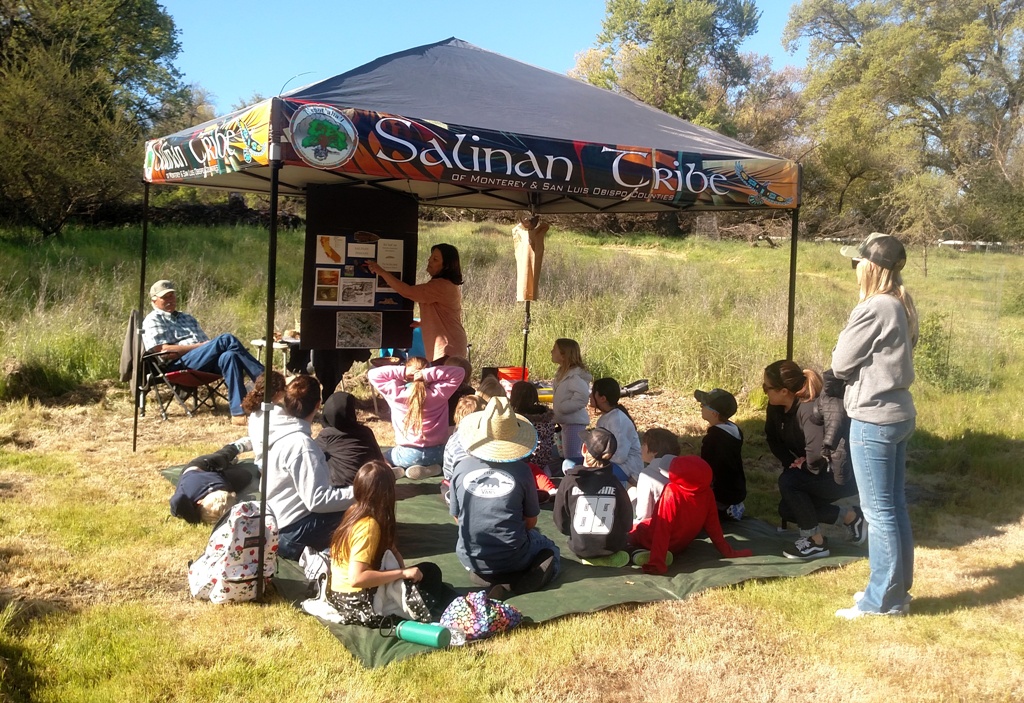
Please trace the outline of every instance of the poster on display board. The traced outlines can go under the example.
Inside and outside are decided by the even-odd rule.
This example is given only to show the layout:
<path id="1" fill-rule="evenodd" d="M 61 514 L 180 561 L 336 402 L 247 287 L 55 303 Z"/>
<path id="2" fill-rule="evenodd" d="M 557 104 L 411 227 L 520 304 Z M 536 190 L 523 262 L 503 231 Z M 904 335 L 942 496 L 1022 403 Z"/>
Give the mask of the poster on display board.
<path id="1" fill-rule="evenodd" d="M 307 198 L 306 246 L 302 298 L 301 335 L 302 348 L 315 349 L 348 348 L 352 349 L 407 348 L 411 343 L 414 303 L 401 295 L 369 270 L 368 263 L 375 262 L 403 283 L 415 285 L 417 247 L 418 211 L 414 200 L 388 193 L 357 191 L 342 186 L 313 186 Z"/>

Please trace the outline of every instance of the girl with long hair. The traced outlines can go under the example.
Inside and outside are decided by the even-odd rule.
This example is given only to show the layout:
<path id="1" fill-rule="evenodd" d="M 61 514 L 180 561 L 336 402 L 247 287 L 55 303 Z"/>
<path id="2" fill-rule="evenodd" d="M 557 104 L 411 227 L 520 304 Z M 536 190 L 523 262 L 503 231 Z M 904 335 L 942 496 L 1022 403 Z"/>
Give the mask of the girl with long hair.
<path id="1" fill-rule="evenodd" d="M 441 475 L 444 447 L 449 437 L 448 410 L 448 399 L 458 389 L 466 372 L 459 366 L 428 366 L 425 358 L 412 356 L 404 366 L 386 366 L 369 369 L 368 381 L 385 399 L 390 407 L 395 438 L 395 445 L 386 456 L 397 472 L 415 480 Z"/>
<path id="2" fill-rule="evenodd" d="M 836 376 L 847 383 L 844 404 L 850 419 L 850 453 L 868 529 L 870 573 L 866 590 L 854 595 L 854 606 L 838 610 L 835 615 L 849 619 L 867 615 L 906 615 L 909 611 L 914 568 L 914 545 L 905 489 L 907 444 L 915 428 L 916 410 L 909 388 L 914 379 L 913 350 L 918 338 L 918 314 L 900 274 L 906 263 L 906 249 L 896 237 L 875 232 L 858 247 L 844 247 L 842 253 L 853 258 L 859 288 L 859 303 L 854 307 L 833 351 L 832 367 Z"/>
<path id="3" fill-rule="evenodd" d="M 770 450 L 779 460 L 783 469 L 778 480 L 780 495 L 779 514 L 784 523 L 796 522 L 801 537 L 783 553 L 787 558 L 804 559 L 830 556 L 828 540 L 819 528 L 821 523 L 845 526 L 854 542 L 862 543 L 865 530 L 863 516 L 858 508 L 839 508 L 834 501 L 856 494 L 856 486 L 845 467 L 846 420 L 840 409 L 829 413 L 831 397 L 823 394 L 823 377 L 812 369 L 803 369 L 792 360 L 779 360 L 766 367 L 763 376 L 763 389 L 768 398 L 765 433 Z M 835 377 L 826 372 L 833 384 Z"/>
<path id="4" fill-rule="evenodd" d="M 609 430 L 616 437 L 617 449 L 611 459 L 613 465 L 619 469 L 618 477 L 623 481 L 635 484 L 644 468 L 641 453 L 641 445 L 637 429 L 631 417 L 619 401 L 621 397 L 621 386 L 615 379 L 607 377 L 594 381 L 590 397 L 590 404 L 599 414 L 596 426 Z"/>
<path id="5" fill-rule="evenodd" d="M 401 296 L 419 304 L 420 326 L 426 355 L 433 364 L 441 363 L 450 356 L 468 357 L 467 336 L 462 324 L 462 300 L 461 287 L 463 280 L 458 250 L 453 245 L 442 243 L 433 246 L 426 267 L 430 280 L 423 284 L 413 285 L 405 283 L 374 261 L 367 262 L 367 268 L 382 279 Z"/>
<path id="6" fill-rule="evenodd" d="M 555 339 L 551 352 L 551 359 L 558 367 L 552 383 L 553 389 L 552 407 L 554 414 L 554 421 L 561 429 L 562 457 L 574 466 L 582 463 L 582 445 L 581 434 L 586 428 L 590 419 L 587 410 L 590 393 L 590 384 L 593 379 L 583 363 L 580 346 L 575 340 L 564 338 Z"/>
<path id="7" fill-rule="evenodd" d="M 341 623 L 378 627 L 384 614 L 373 610 L 373 596 L 376 588 L 401 580 L 417 583 L 426 604 L 431 612 L 424 614 L 428 618 L 436 611 L 442 611 L 456 594 L 442 584 L 440 568 L 430 562 L 407 568 L 395 544 L 397 522 L 395 512 L 395 478 L 391 467 L 383 461 L 371 461 L 360 467 L 353 481 L 354 503 L 349 507 L 333 535 L 330 544 L 331 568 L 325 600 L 341 614 Z M 384 568 L 383 563 L 388 550 L 394 558 L 395 568 Z"/>

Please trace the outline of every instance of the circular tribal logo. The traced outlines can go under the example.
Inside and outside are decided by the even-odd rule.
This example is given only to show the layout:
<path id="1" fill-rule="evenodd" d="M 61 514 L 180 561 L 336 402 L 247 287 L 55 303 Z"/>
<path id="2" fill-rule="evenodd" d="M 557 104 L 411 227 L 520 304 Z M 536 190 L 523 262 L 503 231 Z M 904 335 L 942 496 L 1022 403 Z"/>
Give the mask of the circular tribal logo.
<path id="1" fill-rule="evenodd" d="M 481 498 L 493 498 L 507 495 L 515 489 L 515 481 L 510 475 L 503 471 L 491 468 L 484 468 L 469 472 L 464 479 L 463 486 L 468 493 Z"/>
<path id="2" fill-rule="evenodd" d="M 332 106 L 320 104 L 303 105 L 296 110 L 290 121 L 290 138 L 294 149 L 301 159 L 312 167 L 323 169 L 335 168 L 349 161 L 355 153 L 358 145 L 358 133 L 352 121 L 344 114 Z"/>

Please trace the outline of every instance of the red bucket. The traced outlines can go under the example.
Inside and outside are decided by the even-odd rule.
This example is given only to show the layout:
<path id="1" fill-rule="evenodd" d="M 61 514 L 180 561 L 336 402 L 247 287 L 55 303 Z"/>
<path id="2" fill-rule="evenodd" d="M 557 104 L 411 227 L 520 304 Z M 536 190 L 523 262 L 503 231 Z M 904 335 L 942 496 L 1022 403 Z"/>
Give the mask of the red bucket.
<path id="1" fill-rule="evenodd" d="M 499 381 L 503 380 L 513 382 L 524 380 L 528 380 L 528 370 L 521 367 L 498 367 L 497 372 Z"/>

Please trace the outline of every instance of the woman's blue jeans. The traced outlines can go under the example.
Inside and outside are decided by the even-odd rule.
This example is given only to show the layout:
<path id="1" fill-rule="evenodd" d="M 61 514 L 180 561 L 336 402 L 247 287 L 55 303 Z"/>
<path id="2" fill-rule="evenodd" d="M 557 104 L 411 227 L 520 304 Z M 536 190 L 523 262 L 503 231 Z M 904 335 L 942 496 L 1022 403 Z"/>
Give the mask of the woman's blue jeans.
<path id="1" fill-rule="evenodd" d="M 907 443 L 915 428 L 914 418 L 883 426 L 851 419 L 849 446 L 862 509 L 868 526 L 870 576 L 863 598 L 858 605 L 859 610 L 872 613 L 887 613 L 900 610 L 913 583 L 914 547 L 905 490 Z"/>
<path id="2" fill-rule="evenodd" d="M 386 456 L 393 466 L 405 468 L 415 465 L 427 466 L 432 465 L 442 465 L 444 457 L 444 445 L 432 447 L 414 447 L 398 445 L 389 450 Z"/>

